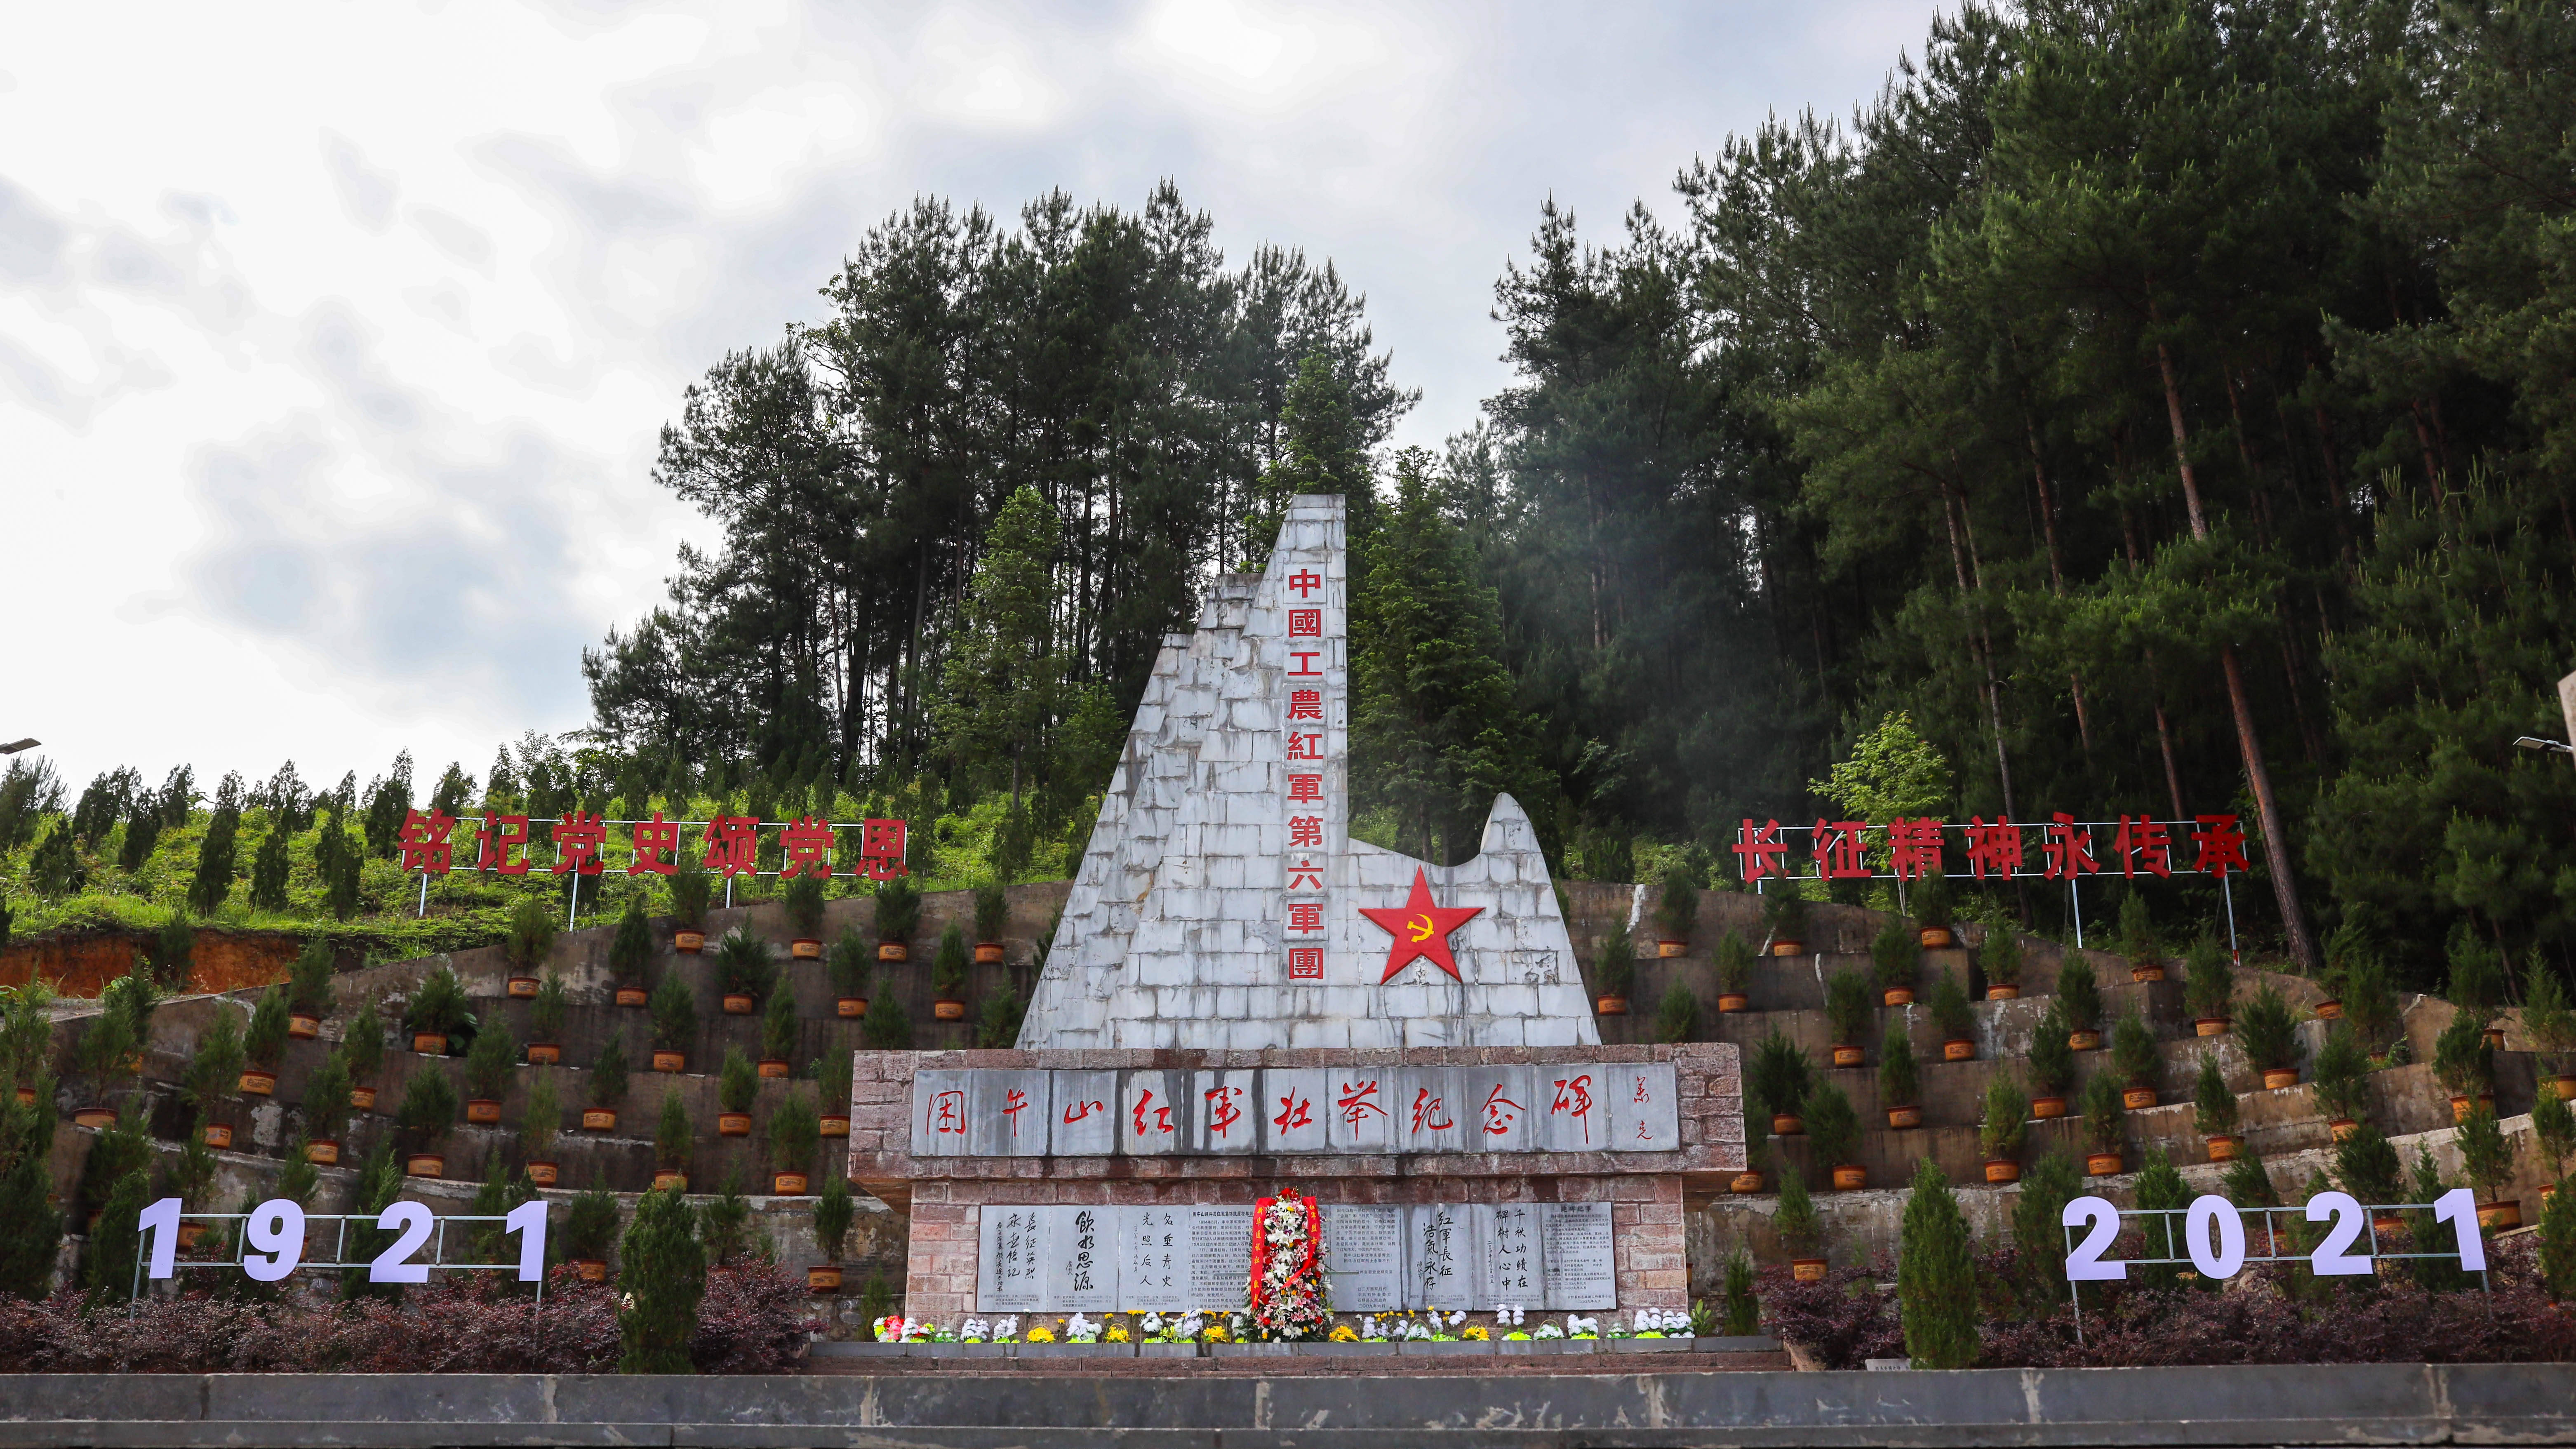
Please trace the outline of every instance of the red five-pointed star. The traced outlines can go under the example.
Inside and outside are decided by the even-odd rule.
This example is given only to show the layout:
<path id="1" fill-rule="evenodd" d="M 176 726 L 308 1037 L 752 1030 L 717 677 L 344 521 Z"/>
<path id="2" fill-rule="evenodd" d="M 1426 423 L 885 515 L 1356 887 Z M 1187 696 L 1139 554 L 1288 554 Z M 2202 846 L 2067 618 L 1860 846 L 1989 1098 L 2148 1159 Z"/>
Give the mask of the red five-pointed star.
<path id="1" fill-rule="evenodd" d="M 1394 937 L 1381 980 L 1382 984 L 1416 958 L 1427 959 L 1458 980 L 1459 975 L 1448 940 L 1449 935 L 1484 908 L 1443 908 L 1434 903 L 1424 870 L 1419 867 L 1406 905 L 1401 908 L 1362 908 L 1360 912 Z"/>

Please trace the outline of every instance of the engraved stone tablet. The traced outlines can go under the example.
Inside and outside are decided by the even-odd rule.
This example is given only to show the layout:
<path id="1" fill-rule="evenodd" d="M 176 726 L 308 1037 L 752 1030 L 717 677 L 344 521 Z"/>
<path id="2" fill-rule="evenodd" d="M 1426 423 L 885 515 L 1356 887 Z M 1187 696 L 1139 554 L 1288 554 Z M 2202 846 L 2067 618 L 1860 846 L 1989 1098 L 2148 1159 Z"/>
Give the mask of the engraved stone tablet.
<path id="1" fill-rule="evenodd" d="M 1408 1207 L 1406 1242 L 1409 1308 L 1472 1309 L 1490 1306 L 1480 1289 L 1484 1252 L 1475 1232 L 1476 1214 L 1464 1204 L 1431 1204 Z"/>
<path id="2" fill-rule="evenodd" d="M 1388 1312 L 1404 1306 L 1404 1208 L 1397 1206 L 1327 1204 L 1319 1208 L 1323 1235 L 1322 1256 L 1331 1303 L 1337 1312 Z"/>
<path id="3" fill-rule="evenodd" d="M 1382 1153 L 1394 1150 L 1397 1105 L 1393 1101 L 1396 1090 L 1396 1071 L 1371 1066 L 1328 1070 L 1331 1112 L 1328 1128 L 1328 1144 L 1331 1152 Z"/>
<path id="4" fill-rule="evenodd" d="M 1191 1243 L 1188 1206 L 1145 1205 L 1117 1208 L 1119 1237 L 1119 1308 L 1125 1312 L 1186 1311 L 1190 1306 Z"/>
<path id="5" fill-rule="evenodd" d="M 1328 1146 L 1328 1126 L 1332 1118 L 1328 1073 L 1318 1069 L 1274 1069 L 1261 1072 L 1260 1109 L 1263 1151 L 1270 1153 L 1322 1152 Z"/>
<path id="6" fill-rule="evenodd" d="M 1188 1072 L 1133 1071 L 1122 1073 L 1117 1130 L 1120 1154 L 1129 1155 L 1168 1155 L 1186 1148 L 1189 1120 L 1178 1094 L 1186 1089 Z"/>
<path id="7" fill-rule="evenodd" d="M 1485 1221 L 1486 1285 L 1493 1303 L 1532 1308 L 1547 1305 L 1543 1248 L 1537 1204 L 1507 1203 L 1478 1209 Z"/>
<path id="8" fill-rule="evenodd" d="M 1238 1206 L 1193 1206 L 1187 1210 L 1192 1247 L 1190 1307 L 1225 1310 L 1247 1307 L 1251 1256 L 1251 1234 L 1254 1210 L 1249 1204 Z"/>
<path id="9" fill-rule="evenodd" d="M 1049 1151 L 1058 1156 L 1106 1156 L 1117 1151 L 1120 1096 L 1117 1072 L 1061 1070 L 1050 1073 L 1052 1099 L 1049 1114 Z"/>
<path id="10" fill-rule="evenodd" d="M 1547 1152 L 1596 1152 L 1608 1150 L 1611 1123 L 1604 1100 L 1601 1068 L 1591 1065 L 1541 1066 L 1534 1071 L 1533 1090 L 1539 1115 L 1538 1146 Z"/>
<path id="11" fill-rule="evenodd" d="M 915 1073 L 910 1127 L 911 1155 L 918 1157 L 964 1156 L 969 1150 L 969 1072 L 951 1070 L 928 1070 Z"/>
<path id="12" fill-rule="evenodd" d="M 1044 1208 L 987 1204 L 980 1209 L 976 1310 L 980 1313 L 1040 1312 L 1045 1306 L 1043 1262 L 1045 1229 Z"/>
<path id="13" fill-rule="evenodd" d="M 1113 1311 L 1119 1303 L 1119 1265 L 1114 1208 L 1103 1205 L 1047 1207 L 1043 1243 L 1044 1312 Z"/>
<path id="14" fill-rule="evenodd" d="M 1536 1102 L 1532 1074 L 1529 1068 L 1484 1066 L 1459 1069 L 1458 1078 L 1461 1084 L 1460 1104 L 1464 1151 L 1515 1152 L 1531 1150 L 1537 1145 L 1536 1121 L 1542 1104 Z"/>
<path id="15" fill-rule="evenodd" d="M 1537 1204 L 1547 1308 L 1551 1310 L 1611 1309 L 1617 1307 L 1611 1205 L 1605 1202 Z"/>
<path id="16" fill-rule="evenodd" d="M 970 1150 L 976 1156 L 1042 1156 L 1047 1151 L 1047 1119 L 1050 1090 L 1049 1072 L 1037 1070 L 973 1070 L 966 1073 L 969 1080 Z"/>
<path id="17" fill-rule="evenodd" d="M 1612 1149 L 1624 1151 L 1675 1151 L 1679 1145 L 1675 1072 L 1671 1063 L 1604 1066 L 1601 1072 L 1610 1111 Z"/>
<path id="18" fill-rule="evenodd" d="M 1258 1146 L 1261 1124 L 1260 1103 L 1255 1094 L 1258 1074 L 1251 1070 L 1192 1072 L 1192 1151 L 1205 1154 L 1250 1154 Z"/>
<path id="19" fill-rule="evenodd" d="M 1448 1068 L 1416 1068 L 1395 1073 L 1398 1089 L 1398 1149 L 1409 1152 L 1454 1152 L 1462 1150 L 1466 1135 L 1462 1128 L 1458 1073 Z"/>

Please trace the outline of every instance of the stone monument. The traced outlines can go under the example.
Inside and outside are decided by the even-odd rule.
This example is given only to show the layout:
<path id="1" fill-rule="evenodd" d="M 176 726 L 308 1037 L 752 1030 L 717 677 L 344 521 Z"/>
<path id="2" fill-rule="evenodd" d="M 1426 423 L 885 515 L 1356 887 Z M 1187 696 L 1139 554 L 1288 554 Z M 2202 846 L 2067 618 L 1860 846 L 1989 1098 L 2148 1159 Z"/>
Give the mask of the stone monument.
<path id="1" fill-rule="evenodd" d="M 1605 1048 L 1531 822 L 1510 796 L 1497 797 L 1477 857 L 1445 868 L 1348 837 L 1348 575 L 1340 497 L 1295 497 L 1263 575 L 1223 577 L 1193 633 L 1166 638 L 1082 862 L 1015 1050 L 858 1053 L 854 1074 L 850 1177 L 911 1217 L 906 1313 L 950 1323 L 970 1312 L 1056 1313 L 1240 1307 L 1246 1294 L 1252 1202 L 1273 1190 L 1310 1194 L 1322 1204 L 1325 1268 L 1335 1310 L 1684 1307 L 1683 1201 L 1743 1166 L 1745 1143 L 1736 1048 L 1724 1043 Z"/>

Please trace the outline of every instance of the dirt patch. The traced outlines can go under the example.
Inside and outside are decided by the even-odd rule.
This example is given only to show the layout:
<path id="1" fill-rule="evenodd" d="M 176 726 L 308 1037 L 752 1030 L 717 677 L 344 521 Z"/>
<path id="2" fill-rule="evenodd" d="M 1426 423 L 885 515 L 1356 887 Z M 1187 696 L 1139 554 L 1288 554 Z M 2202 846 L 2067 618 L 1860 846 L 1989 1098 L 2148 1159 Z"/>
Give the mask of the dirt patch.
<path id="1" fill-rule="evenodd" d="M 36 976 L 56 983 L 58 993 L 69 998 L 96 998 L 108 982 L 129 972 L 146 949 L 146 939 L 140 935 L 95 934 L 22 942 L 0 951 L 0 986 L 21 986 Z M 296 937 L 277 933 L 232 933 L 201 929 L 195 933 L 187 993 L 211 993 L 265 985 L 286 979 L 302 944 Z"/>

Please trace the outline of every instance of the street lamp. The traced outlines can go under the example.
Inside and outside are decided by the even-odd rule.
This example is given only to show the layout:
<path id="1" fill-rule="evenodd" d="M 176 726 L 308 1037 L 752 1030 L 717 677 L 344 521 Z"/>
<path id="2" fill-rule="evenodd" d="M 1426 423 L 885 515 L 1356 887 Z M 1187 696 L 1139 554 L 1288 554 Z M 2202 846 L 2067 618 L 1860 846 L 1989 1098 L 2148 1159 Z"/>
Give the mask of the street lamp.
<path id="1" fill-rule="evenodd" d="M 0 755 L 11 755 L 38 746 L 41 742 L 33 738 L 24 738 L 9 744 L 0 744 Z"/>
<path id="2" fill-rule="evenodd" d="M 2516 739 L 2513 744 L 2518 748 L 2538 752 L 2552 752 L 2576 755 L 2576 746 L 2565 743 L 2537 737 L 2524 736 Z"/>

